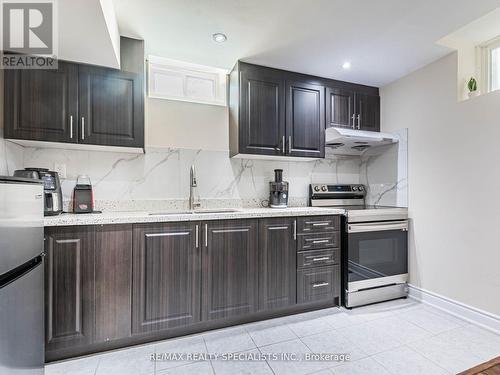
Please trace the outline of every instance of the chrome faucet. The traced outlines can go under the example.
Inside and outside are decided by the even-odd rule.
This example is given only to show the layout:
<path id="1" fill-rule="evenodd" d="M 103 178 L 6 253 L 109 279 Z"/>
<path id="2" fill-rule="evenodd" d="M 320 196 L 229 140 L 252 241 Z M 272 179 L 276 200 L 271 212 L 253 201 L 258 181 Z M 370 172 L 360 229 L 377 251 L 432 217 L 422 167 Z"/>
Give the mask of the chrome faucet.
<path id="1" fill-rule="evenodd" d="M 195 167 L 193 164 L 190 169 L 190 184 L 189 205 L 189 209 L 192 210 L 201 207 L 201 204 L 199 196 L 197 190 L 197 184 Z"/>

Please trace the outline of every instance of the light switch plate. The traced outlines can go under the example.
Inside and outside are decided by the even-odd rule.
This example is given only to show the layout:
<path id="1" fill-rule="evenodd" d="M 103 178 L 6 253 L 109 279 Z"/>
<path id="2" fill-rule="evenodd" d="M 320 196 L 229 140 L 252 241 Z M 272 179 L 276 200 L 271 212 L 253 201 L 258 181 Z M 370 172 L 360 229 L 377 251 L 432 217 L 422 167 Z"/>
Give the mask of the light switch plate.
<path id="1" fill-rule="evenodd" d="M 66 164 L 60 163 L 54 163 L 54 171 L 57 172 L 60 178 L 66 178 Z"/>

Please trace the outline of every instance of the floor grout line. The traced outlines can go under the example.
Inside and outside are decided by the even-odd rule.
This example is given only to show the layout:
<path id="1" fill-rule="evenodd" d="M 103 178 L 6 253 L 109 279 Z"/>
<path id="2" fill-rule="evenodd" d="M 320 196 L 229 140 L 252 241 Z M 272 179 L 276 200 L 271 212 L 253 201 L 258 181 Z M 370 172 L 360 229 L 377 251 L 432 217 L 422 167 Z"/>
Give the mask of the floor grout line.
<path id="1" fill-rule="evenodd" d="M 202 333 L 202 335 L 201 336 L 203 340 L 207 354 L 209 354 L 208 346 L 206 342 L 205 338 Z M 216 374 L 216 372 L 211 359 L 209 359 L 209 362 L 212 369 L 213 374 Z"/>
<path id="2" fill-rule="evenodd" d="M 264 350 L 270 346 L 282 344 L 298 340 L 308 351 L 313 352 L 311 348 L 306 342 L 307 339 L 316 335 L 327 334 L 343 336 L 343 339 L 353 346 L 352 352 L 363 351 L 366 356 L 330 367 L 325 363 L 325 367 L 306 374 L 312 374 L 323 371 L 328 371 L 334 374 L 334 370 L 336 366 L 340 366 L 370 358 L 390 373 L 393 374 L 384 364 L 377 360 L 377 356 L 383 353 L 405 348 L 417 354 L 448 374 L 451 372 L 443 367 L 437 362 L 413 346 L 416 343 L 423 342 L 419 345 L 425 345 L 425 340 L 435 340 L 440 337 L 451 345 L 463 349 L 462 341 L 456 342 L 452 341 L 453 334 L 447 339 L 445 335 L 455 331 L 459 332 L 468 326 L 483 328 L 471 322 L 464 321 L 450 314 L 440 311 L 435 312 L 433 307 L 418 305 L 409 307 L 405 304 L 400 311 L 396 310 L 392 311 L 359 310 L 354 314 L 349 310 L 329 311 L 324 314 L 318 313 L 306 313 L 289 320 L 283 317 L 235 326 L 231 328 L 239 327 L 249 338 L 254 347 L 237 351 L 235 353 L 249 352 L 257 350 L 259 353 L 264 354 Z M 360 336 L 359 330 L 366 326 L 377 326 L 377 320 L 395 318 L 394 323 L 401 321 L 408 325 L 407 327 L 415 327 L 421 330 L 416 332 L 414 336 L 422 335 L 423 337 L 406 340 L 400 340 L 401 335 L 385 333 L 388 339 L 397 341 L 398 346 L 372 354 L 365 353 L 363 349 L 357 345 L 355 341 L 342 332 L 353 328 L 357 330 L 354 337 Z M 273 342 L 258 346 L 251 333 L 260 331 L 251 328 L 260 323 L 264 323 L 262 330 L 284 327 L 291 333 L 287 334 L 290 338 Z M 435 327 L 439 330 L 446 326 L 445 330 L 438 332 L 432 331 L 422 326 L 426 324 L 426 319 L 420 319 L 422 325 L 409 319 L 405 314 L 407 311 L 421 310 L 429 313 L 428 320 L 432 321 L 434 316 L 443 319 L 443 325 L 439 321 Z M 328 319 L 337 314 L 346 314 L 345 319 L 352 318 L 356 321 L 353 323 L 348 320 L 349 324 L 342 326 L 334 326 L 335 323 L 330 323 Z M 296 324 L 298 328 L 304 322 L 306 329 L 308 322 L 314 328 L 325 326 L 323 331 L 310 333 L 303 327 L 297 330 L 302 330 L 308 334 L 300 336 L 291 326 Z M 104 368 L 102 361 L 107 359 L 96 353 L 97 360 L 94 368 L 88 367 L 89 373 L 96 375 Z M 209 353 L 206 331 L 184 337 L 202 338 L 206 352 Z M 173 369 L 190 365 L 196 363 L 205 361 L 193 361 L 172 367 L 163 369 L 160 372 L 170 373 Z M 474 351 L 470 356 L 470 361 L 479 360 L 481 356 Z M 143 345 L 138 345 L 130 348 L 120 348 L 115 351 L 127 353 L 127 351 Z M 157 375 L 159 372 L 156 360 L 153 365 L 153 373 Z M 212 360 L 208 359 L 212 371 L 216 375 L 216 369 Z M 269 361 L 265 360 L 267 366 L 270 370 L 272 374 L 276 374 Z M 379 329 L 385 325 L 380 324 L 375 338 L 384 332 Z M 77 359 L 67 361 L 68 365 L 82 358 L 75 358 Z M 61 369 L 69 372 L 69 367 Z M 224 333 L 225 328 L 222 328 L 219 332 Z M 319 321 L 318 325 L 314 325 L 315 320 Z M 376 345 L 370 351 L 378 349 Z M 369 316 L 372 314 L 381 314 L 374 318 L 375 315 Z M 266 332 L 262 337 L 266 340 Z M 424 337 L 423 332 L 429 334 Z M 153 351 L 156 353 L 156 344 Z M 269 337 L 273 339 L 272 333 Z M 450 328 L 450 324 L 455 326 Z M 144 344 L 144 345 L 146 346 L 152 343 Z M 89 359 L 94 356 L 88 356 Z M 408 328 L 412 332 L 412 328 Z"/>

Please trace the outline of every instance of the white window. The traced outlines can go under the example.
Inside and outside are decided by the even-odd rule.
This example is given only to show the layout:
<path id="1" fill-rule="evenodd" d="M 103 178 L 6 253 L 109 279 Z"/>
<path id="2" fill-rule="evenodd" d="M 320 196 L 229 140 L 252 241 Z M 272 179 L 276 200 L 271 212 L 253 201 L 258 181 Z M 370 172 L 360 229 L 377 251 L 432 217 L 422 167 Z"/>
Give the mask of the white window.
<path id="1" fill-rule="evenodd" d="M 148 56 L 148 96 L 154 98 L 158 98 L 193 102 L 216 105 L 226 106 L 226 98 L 227 70 L 194 64 L 153 56 Z"/>
<path id="2" fill-rule="evenodd" d="M 482 68 L 483 74 L 483 81 L 488 91 L 494 91 L 500 89 L 500 38 L 496 38 L 492 41 L 488 42 L 482 46 L 483 64 Z"/>
<path id="3" fill-rule="evenodd" d="M 500 89 L 500 44 L 498 47 L 492 48 L 490 54 L 491 54 L 490 73 L 490 91 L 492 91 Z"/>

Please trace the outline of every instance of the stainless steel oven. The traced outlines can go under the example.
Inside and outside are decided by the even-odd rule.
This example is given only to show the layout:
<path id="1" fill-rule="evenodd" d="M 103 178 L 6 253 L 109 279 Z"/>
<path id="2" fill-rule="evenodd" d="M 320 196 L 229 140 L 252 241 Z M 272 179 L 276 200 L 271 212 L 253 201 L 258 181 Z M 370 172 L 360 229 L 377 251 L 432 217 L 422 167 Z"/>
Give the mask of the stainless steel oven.
<path id="1" fill-rule="evenodd" d="M 362 185 L 320 185 L 312 184 L 310 188 L 310 205 L 318 207 L 336 207 L 344 209 L 342 245 L 342 274 L 343 304 L 348 308 L 407 296 L 408 266 L 408 213 L 407 208 L 395 207 L 373 206 L 365 204 L 366 188 Z"/>
<path id="2" fill-rule="evenodd" d="M 346 284 L 345 306 L 350 307 L 375 302 L 381 299 L 385 300 L 407 296 L 408 264 L 408 220 L 400 220 L 398 221 L 364 222 L 360 223 L 346 223 L 346 255 Z"/>

